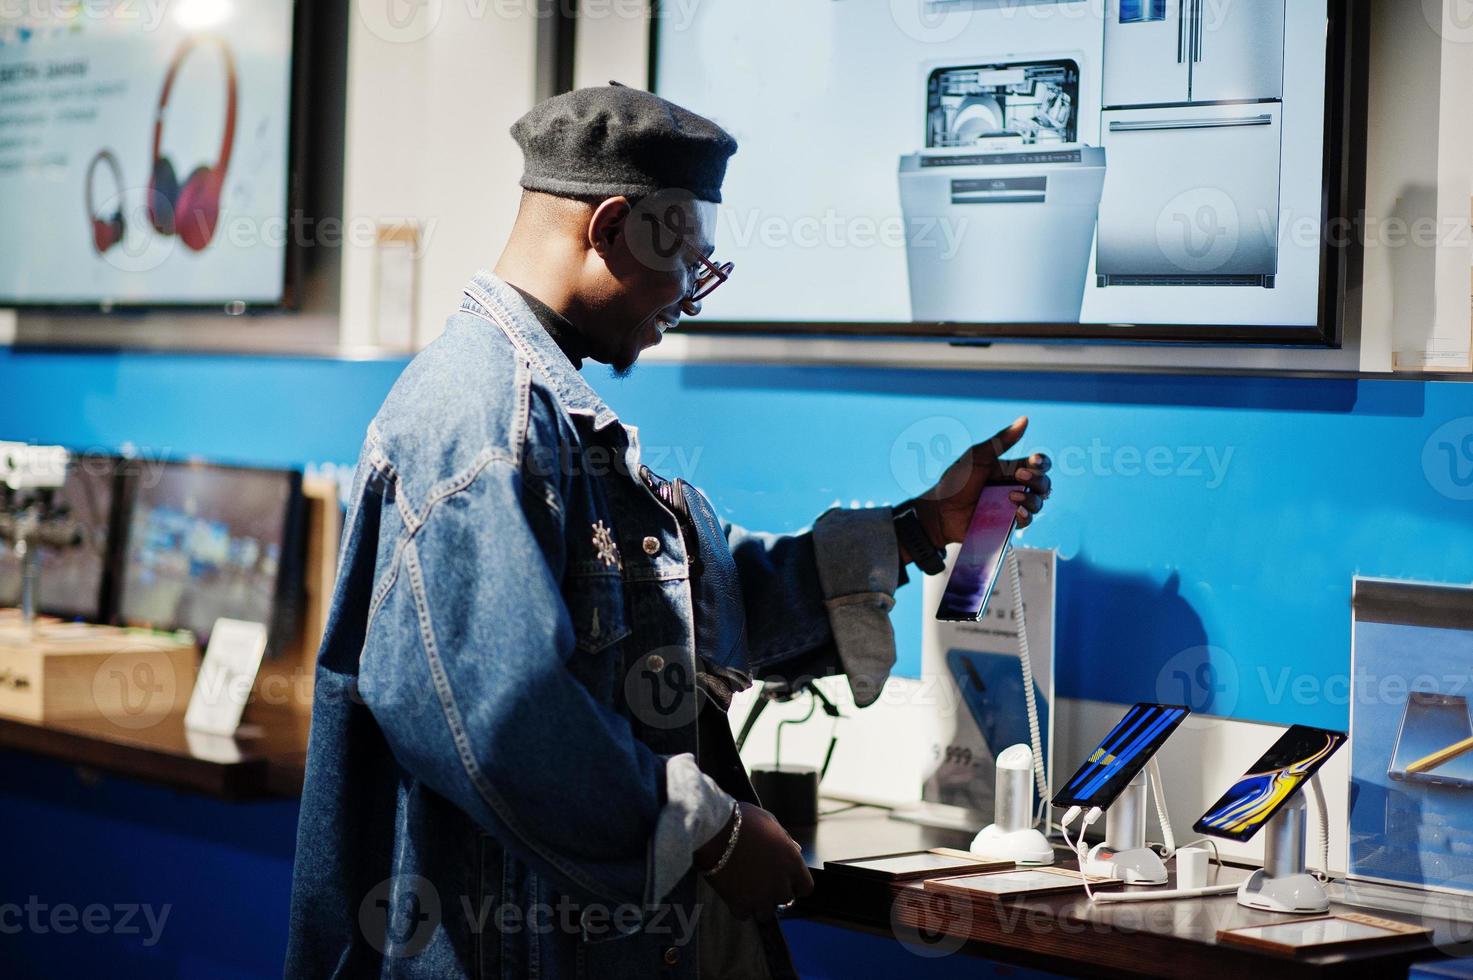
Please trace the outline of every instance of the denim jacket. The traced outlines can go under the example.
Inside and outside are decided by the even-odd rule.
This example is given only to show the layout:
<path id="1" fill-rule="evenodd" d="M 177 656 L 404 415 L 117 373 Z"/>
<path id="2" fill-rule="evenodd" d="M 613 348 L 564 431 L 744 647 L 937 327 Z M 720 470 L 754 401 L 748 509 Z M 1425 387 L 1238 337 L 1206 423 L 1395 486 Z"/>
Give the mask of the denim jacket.
<path id="1" fill-rule="evenodd" d="M 715 780 L 697 765 L 697 717 L 713 706 L 701 690 L 737 690 L 755 677 L 845 672 L 861 705 L 873 701 L 895 658 L 890 612 L 900 571 L 889 508 L 829 511 L 806 532 L 775 538 L 723 524 L 698 491 L 662 481 L 641 466 L 637 430 L 622 423 L 566 359 L 515 291 L 488 272 L 474 277 L 443 335 L 410 363 L 369 427 L 356 475 L 327 631 L 320 652 L 295 864 L 286 974 L 290 977 L 696 977 L 699 905 L 691 852 L 723 827 L 746 779 Z"/>

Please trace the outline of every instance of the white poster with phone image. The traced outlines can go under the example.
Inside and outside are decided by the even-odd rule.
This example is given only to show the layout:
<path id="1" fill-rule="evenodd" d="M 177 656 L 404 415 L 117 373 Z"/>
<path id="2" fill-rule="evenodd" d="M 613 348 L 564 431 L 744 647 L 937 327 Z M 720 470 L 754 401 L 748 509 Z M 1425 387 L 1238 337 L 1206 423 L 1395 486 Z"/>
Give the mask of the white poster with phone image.
<path id="1" fill-rule="evenodd" d="M 1355 580 L 1352 649 L 1349 869 L 1350 877 L 1448 892 L 1473 893 L 1473 588 L 1371 579 Z"/>
<path id="2" fill-rule="evenodd" d="M 925 763 L 923 801 L 960 808 L 985 824 L 992 821 L 996 756 L 1012 745 L 1031 742 L 1017 631 L 1016 609 L 1007 560 L 1003 563 L 999 580 L 981 619 L 976 622 L 942 622 L 930 613 L 940 606 L 948 575 L 930 576 L 925 582 L 922 670 L 923 689 L 934 692 L 937 708 L 932 717 Z M 1035 699 L 1046 770 L 1052 776 L 1056 551 L 1016 548 Z"/>

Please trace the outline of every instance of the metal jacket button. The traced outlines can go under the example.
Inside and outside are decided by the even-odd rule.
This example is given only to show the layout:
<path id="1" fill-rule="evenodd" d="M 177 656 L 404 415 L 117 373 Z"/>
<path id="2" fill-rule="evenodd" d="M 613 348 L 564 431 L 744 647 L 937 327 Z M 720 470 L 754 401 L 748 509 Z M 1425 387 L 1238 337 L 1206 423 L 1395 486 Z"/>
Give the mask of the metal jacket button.
<path id="1" fill-rule="evenodd" d="M 675 947 L 669 947 L 664 952 L 663 958 L 666 965 L 673 967 L 678 964 L 680 957 L 679 949 Z"/>
<path id="2" fill-rule="evenodd" d="M 659 539 L 653 536 L 648 536 L 643 539 L 643 549 L 646 554 L 652 557 L 658 555 L 661 549 L 661 545 Z"/>
<path id="3" fill-rule="evenodd" d="M 665 666 L 665 661 L 663 657 L 657 654 L 651 654 L 646 661 L 648 669 L 653 672 L 657 673 L 663 670 Z"/>

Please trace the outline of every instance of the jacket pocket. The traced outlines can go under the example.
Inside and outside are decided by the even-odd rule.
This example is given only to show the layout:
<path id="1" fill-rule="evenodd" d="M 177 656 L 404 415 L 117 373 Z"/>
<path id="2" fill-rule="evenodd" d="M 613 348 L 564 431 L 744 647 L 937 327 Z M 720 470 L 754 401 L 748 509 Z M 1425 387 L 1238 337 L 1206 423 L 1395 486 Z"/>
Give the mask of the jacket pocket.
<path id="1" fill-rule="evenodd" d="M 625 608 L 622 580 L 615 576 L 603 575 L 569 577 L 564 592 L 576 639 L 576 650 L 586 654 L 593 654 L 604 650 L 628 636 L 631 632 Z"/>

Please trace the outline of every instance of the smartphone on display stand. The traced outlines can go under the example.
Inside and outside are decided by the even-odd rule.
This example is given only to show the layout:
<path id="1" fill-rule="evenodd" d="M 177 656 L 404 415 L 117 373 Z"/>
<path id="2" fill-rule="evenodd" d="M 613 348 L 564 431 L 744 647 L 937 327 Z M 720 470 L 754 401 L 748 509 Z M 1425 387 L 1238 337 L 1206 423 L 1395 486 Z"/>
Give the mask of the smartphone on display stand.
<path id="1" fill-rule="evenodd" d="M 1054 807 L 1108 808 L 1133 780 L 1190 713 L 1189 709 L 1183 706 L 1139 702 L 1129 710 L 1051 801 Z"/>
<path id="2" fill-rule="evenodd" d="M 1247 842 L 1287 803 L 1307 780 L 1311 778 L 1347 739 L 1346 733 L 1303 726 L 1293 726 L 1195 823 L 1194 830 L 1199 833 L 1240 842 Z"/>
<path id="3" fill-rule="evenodd" d="M 1016 524 L 1018 506 L 1010 498 L 1010 494 L 1024 488 L 1016 482 L 987 483 L 980 495 L 959 554 L 953 567 L 936 616 L 938 620 L 946 622 L 975 622 L 981 620 L 1001 570 Z"/>

